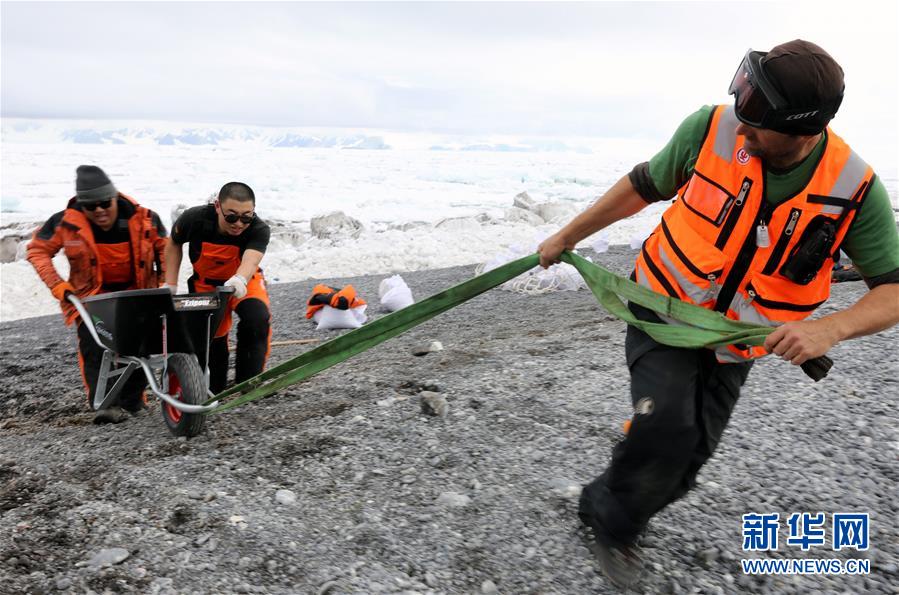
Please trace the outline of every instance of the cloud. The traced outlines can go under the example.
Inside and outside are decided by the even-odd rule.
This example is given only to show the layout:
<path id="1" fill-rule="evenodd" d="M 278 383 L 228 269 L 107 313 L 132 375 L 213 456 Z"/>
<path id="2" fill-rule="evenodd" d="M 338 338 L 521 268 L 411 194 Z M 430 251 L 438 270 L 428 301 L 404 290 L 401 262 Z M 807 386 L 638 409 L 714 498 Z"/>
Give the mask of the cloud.
<path id="1" fill-rule="evenodd" d="M 4 3 L 2 25 L 2 112 L 3 116 L 160 119 L 298 126 L 342 126 L 464 132 L 667 136 L 684 116 L 704 104 L 729 100 L 725 89 L 741 55 L 750 47 L 762 49 L 798 36 L 816 41 L 839 59 L 847 73 L 847 95 L 839 121 L 864 132 L 873 109 L 888 142 L 897 143 L 897 5 L 800 1 L 791 3 L 735 2 L 451 3 L 172 3 Z"/>

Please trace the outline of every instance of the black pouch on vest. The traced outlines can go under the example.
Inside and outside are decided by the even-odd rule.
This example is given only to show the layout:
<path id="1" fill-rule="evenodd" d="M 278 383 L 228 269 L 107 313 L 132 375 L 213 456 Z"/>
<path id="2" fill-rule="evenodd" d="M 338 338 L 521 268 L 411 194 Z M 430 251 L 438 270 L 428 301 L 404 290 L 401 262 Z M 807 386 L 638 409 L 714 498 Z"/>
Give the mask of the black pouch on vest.
<path id="1" fill-rule="evenodd" d="M 820 214 L 812 220 L 804 231 L 800 239 L 791 251 L 785 262 L 778 272 L 786 278 L 800 285 L 807 285 L 814 279 L 823 266 L 825 261 L 830 255 L 835 242 L 837 228 L 833 219 Z"/>

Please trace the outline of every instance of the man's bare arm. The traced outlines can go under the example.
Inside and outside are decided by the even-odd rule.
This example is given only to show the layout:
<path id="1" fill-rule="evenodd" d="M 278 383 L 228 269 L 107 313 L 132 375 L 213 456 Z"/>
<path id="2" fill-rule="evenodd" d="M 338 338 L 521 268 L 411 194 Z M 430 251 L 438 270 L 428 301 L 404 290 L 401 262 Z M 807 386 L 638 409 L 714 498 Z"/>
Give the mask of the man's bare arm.
<path id="1" fill-rule="evenodd" d="M 648 204 L 634 188 L 628 176 L 624 176 L 593 204 L 573 219 L 554 235 L 546 239 L 538 248 L 540 256 L 540 265 L 545 268 L 559 261 L 559 257 L 564 250 L 573 250 L 577 243 L 596 232 L 620 220 L 628 217 L 640 211 Z"/>
<path id="2" fill-rule="evenodd" d="M 833 346 L 841 341 L 873 334 L 889 328 L 899 323 L 899 283 L 887 283 L 876 287 L 870 291 L 851 307 L 818 319 L 786 323 L 772 332 L 765 341 L 765 347 L 773 353 L 797 365 L 824 354 Z"/>
<path id="3" fill-rule="evenodd" d="M 241 263 L 236 273 L 248 281 L 255 274 L 264 255 L 264 253 L 253 249 L 246 249 L 242 257 Z"/>
<path id="4" fill-rule="evenodd" d="M 175 286 L 177 286 L 180 267 L 183 255 L 183 250 L 182 245 L 174 243 L 169 237 L 166 242 L 164 250 L 165 266 L 165 284 Z"/>

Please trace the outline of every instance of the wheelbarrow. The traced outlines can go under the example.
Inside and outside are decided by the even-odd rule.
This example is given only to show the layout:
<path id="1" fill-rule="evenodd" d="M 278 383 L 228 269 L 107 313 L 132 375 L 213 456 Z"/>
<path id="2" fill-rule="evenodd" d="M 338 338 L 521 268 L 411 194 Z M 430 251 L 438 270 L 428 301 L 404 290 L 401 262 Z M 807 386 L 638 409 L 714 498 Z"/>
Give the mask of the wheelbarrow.
<path id="1" fill-rule="evenodd" d="M 203 405 L 209 396 L 214 396 L 209 389 L 209 348 L 212 337 L 222 318 L 233 287 L 220 287 L 214 292 L 175 295 L 167 288 L 118 291 L 91 296 L 82 300 L 71 294 L 67 298 L 74 305 L 94 340 L 104 350 L 92 406 L 94 410 L 102 410 L 116 404 L 128 378 L 139 369 L 145 375 L 151 392 L 161 401 L 163 417 L 167 427 L 174 435 L 191 437 L 201 433 L 205 420 L 205 413 L 214 408 L 215 404 Z"/>

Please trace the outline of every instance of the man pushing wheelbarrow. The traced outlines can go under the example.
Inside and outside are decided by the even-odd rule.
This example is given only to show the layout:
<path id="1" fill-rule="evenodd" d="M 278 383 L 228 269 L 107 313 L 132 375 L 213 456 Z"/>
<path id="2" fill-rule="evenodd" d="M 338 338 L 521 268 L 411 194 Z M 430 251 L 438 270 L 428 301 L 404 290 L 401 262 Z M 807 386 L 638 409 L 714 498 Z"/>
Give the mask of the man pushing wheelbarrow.
<path id="1" fill-rule="evenodd" d="M 158 288 L 164 279 L 164 261 L 163 254 L 167 232 L 158 215 L 117 190 L 103 170 L 93 165 L 81 165 L 76 169 L 75 194 L 63 210 L 53 215 L 36 231 L 27 247 L 27 258 L 60 304 L 67 326 L 76 323 L 78 338 L 78 360 L 90 407 L 94 400 L 104 350 L 95 340 L 68 297 L 71 293 L 81 299 L 100 294 L 132 289 Z M 131 374 L 121 391 L 118 405 L 99 410 L 95 418 L 96 423 L 125 421 L 128 412 L 135 414 L 145 408 L 144 389 L 147 381 L 142 374 Z M 63 279 L 52 263 L 52 257 L 63 249 L 71 269 L 68 280 Z"/>

